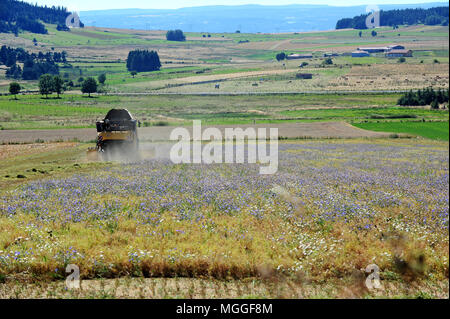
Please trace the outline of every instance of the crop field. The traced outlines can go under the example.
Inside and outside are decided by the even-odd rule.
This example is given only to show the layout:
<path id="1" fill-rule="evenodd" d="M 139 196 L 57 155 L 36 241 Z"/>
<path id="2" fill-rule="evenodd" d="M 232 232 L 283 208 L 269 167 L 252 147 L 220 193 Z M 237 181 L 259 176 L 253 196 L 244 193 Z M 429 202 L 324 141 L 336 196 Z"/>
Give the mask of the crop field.
<path id="1" fill-rule="evenodd" d="M 57 128 L 61 129 L 91 127 L 95 127 L 95 120 L 99 119 L 111 108 L 125 105 L 145 126 L 160 125 L 190 125 L 194 119 L 202 120 L 210 125 L 232 124 L 245 124 L 322 121 L 366 121 L 390 119 L 416 120 L 418 119 L 448 121 L 449 115 L 447 110 L 431 110 L 423 108 L 396 107 L 399 94 L 337 94 L 265 95 L 237 95 L 233 96 L 213 95 L 181 95 L 117 96 L 102 95 L 91 99 L 78 95 L 70 94 L 58 99 L 44 99 L 36 95 L 24 95 L 15 100 L 7 96 L 0 96 L 0 129 L 50 129 Z"/>
<path id="2" fill-rule="evenodd" d="M 421 283 L 427 277 L 428 287 L 448 281 L 448 143 L 419 140 L 330 140 L 322 141 L 284 142 L 280 144 L 280 165 L 278 174 L 267 176 L 259 175 L 257 166 L 247 164 L 177 165 L 163 159 L 124 164 L 105 165 L 96 169 L 29 181 L 0 193 L 0 268 L 3 281 L 25 272 L 32 278 L 46 281 L 64 278 L 66 264 L 79 264 L 83 279 L 130 277 L 161 277 L 204 278 L 213 280 L 257 278 L 280 276 L 291 282 L 301 280 L 318 283 L 337 278 L 351 278 L 353 272 L 375 262 L 380 267 L 383 283 L 396 285 L 406 281 Z M 418 288 L 408 291 L 411 296 L 422 292 Z M 442 290 L 428 292 L 437 297 Z"/>
<path id="3" fill-rule="evenodd" d="M 449 122 L 439 122 L 435 123 L 431 122 L 423 123 L 425 122 L 415 122 L 411 121 L 409 122 L 392 122 L 376 123 L 372 122 L 370 123 L 364 123 L 352 124 L 355 126 L 364 129 L 374 131 L 390 132 L 399 133 L 405 133 L 417 135 L 425 137 L 432 139 L 449 141 Z"/>
<path id="4" fill-rule="evenodd" d="M 448 27 L 408 26 L 393 30 L 389 28 L 379 28 L 377 37 L 372 37 L 367 30 L 359 37 L 357 30 L 343 30 L 319 32 L 272 34 L 211 33 L 209 38 L 202 38 L 203 33 L 186 33 L 187 41 L 183 42 L 166 41 L 164 32 L 110 29 L 90 27 L 69 32 L 56 31 L 55 26 L 47 25 L 49 35 L 38 35 L 25 32 L 18 37 L 0 33 L 0 43 L 33 51 L 66 51 L 72 67 L 61 65 L 61 73 L 64 78 L 76 82 L 79 77 L 96 76 L 101 73 L 107 73 L 106 85 L 109 92 L 171 92 L 175 93 L 206 92 L 299 92 L 322 91 L 382 91 L 418 89 L 424 86 L 448 87 Z M 354 58 L 346 56 L 333 57 L 333 65 L 323 68 L 323 53 L 330 52 L 341 53 L 350 52 L 361 46 L 385 46 L 390 44 L 401 44 L 414 51 L 414 56 L 401 65 L 396 59 L 386 59 L 382 54 L 366 58 Z M 144 72 L 133 77 L 126 71 L 125 62 L 129 51 L 138 48 L 158 50 L 163 66 L 159 72 Z M 312 53 L 311 59 L 276 62 L 275 55 L 280 52 L 293 53 Z M 294 76 L 298 73 L 313 73 L 313 80 L 299 80 Z M 24 82 L 24 87 L 29 90 L 37 90 L 37 82 Z M 0 92 L 7 92 L 7 82 L 3 83 L 4 76 L 0 73 Z M 215 89 L 215 84 L 206 82 L 221 82 L 220 90 Z M 298 68 L 301 62 L 308 62 L 308 67 Z M 33 44 L 32 39 L 37 40 L 37 45 Z"/>

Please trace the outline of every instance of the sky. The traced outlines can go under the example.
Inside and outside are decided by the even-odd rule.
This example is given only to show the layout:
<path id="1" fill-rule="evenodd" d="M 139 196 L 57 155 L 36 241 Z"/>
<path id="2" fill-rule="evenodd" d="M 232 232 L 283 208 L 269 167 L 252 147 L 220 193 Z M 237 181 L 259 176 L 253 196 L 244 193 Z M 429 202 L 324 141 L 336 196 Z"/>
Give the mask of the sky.
<path id="1" fill-rule="evenodd" d="M 272 5 L 301 4 L 317 4 L 339 6 L 368 5 L 371 4 L 381 5 L 386 4 L 408 4 L 432 2 L 443 2 L 439 0 L 350 0 L 262 0 L 167 0 L 163 1 L 147 0 L 59 0 L 27 0 L 27 2 L 50 6 L 54 5 L 67 7 L 71 11 L 84 11 L 93 10 L 116 9 L 134 8 L 149 9 L 173 9 L 185 7 L 217 5 L 238 5 L 249 4 Z"/>

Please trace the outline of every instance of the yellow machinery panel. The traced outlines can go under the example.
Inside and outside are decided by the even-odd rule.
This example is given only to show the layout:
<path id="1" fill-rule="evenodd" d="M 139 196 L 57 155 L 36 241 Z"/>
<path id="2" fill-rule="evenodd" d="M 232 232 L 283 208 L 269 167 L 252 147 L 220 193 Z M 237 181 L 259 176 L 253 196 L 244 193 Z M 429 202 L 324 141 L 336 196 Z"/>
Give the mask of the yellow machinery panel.
<path id="1" fill-rule="evenodd" d="M 100 132 L 98 135 L 100 138 L 101 136 L 103 141 L 112 140 L 121 141 L 132 140 L 133 138 L 133 132 L 129 131 L 119 132 L 121 131 L 114 131 L 110 132 Z"/>

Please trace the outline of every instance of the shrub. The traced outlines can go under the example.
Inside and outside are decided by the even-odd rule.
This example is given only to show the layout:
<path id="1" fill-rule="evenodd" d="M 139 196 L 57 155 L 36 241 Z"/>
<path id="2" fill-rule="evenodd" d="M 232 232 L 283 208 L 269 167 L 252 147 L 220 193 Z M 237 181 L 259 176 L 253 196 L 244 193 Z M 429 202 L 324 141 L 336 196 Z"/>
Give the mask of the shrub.
<path id="1" fill-rule="evenodd" d="M 277 61 L 281 61 L 286 59 L 286 54 L 284 52 L 280 52 L 282 53 L 279 53 L 276 55 L 276 59 Z"/>
<path id="2" fill-rule="evenodd" d="M 313 75 L 309 73 L 297 73 L 296 76 L 297 79 L 312 79 Z"/>
<path id="3" fill-rule="evenodd" d="M 104 84 L 106 80 L 106 74 L 103 73 L 98 76 L 98 81 L 100 84 Z"/>
<path id="4" fill-rule="evenodd" d="M 333 60 L 330 58 L 328 58 L 324 60 L 323 63 L 325 65 L 332 65 L 333 64 Z"/>
<path id="5" fill-rule="evenodd" d="M 154 126 L 168 126 L 169 124 L 168 122 L 164 121 L 158 121 L 154 123 Z"/>
<path id="6" fill-rule="evenodd" d="M 12 96 L 13 94 L 16 100 L 17 98 L 17 94 L 19 94 L 21 89 L 21 87 L 19 83 L 15 82 L 11 82 L 9 87 L 9 91 Z"/>

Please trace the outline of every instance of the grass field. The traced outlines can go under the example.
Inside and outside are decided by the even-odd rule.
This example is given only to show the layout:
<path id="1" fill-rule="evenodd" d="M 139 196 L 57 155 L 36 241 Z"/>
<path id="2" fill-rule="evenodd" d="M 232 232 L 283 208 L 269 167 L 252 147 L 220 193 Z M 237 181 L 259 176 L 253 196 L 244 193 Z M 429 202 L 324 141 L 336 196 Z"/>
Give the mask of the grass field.
<path id="1" fill-rule="evenodd" d="M 63 95 L 61 99 L 52 98 L 44 99 L 37 95 L 24 95 L 15 100 L 7 96 L 0 97 L 0 126 L 4 129 L 71 128 L 94 127 L 96 120 L 102 118 L 110 108 L 119 108 L 125 106 L 144 125 L 153 125 L 163 122 L 167 125 L 190 125 L 192 120 L 199 119 L 210 125 L 215 124 L 239 124 L 325 121 L 368 121 L 397 119 L 412 120 L 422 119 L 429 120 L 449 120 L 449 111 L 418 108 L 395 107 L 399 94 L 345 94 L 341 95 L 304 94 L 298 95 L 206 96 L 196 95 L 114 96 L 102 95 L 91 98 L 83 97 L 79 95 Z"/>
<path id="2" fill-rule="evenodd" d="M 302 117 L 326 119 L 360 119 L 364 118 L 371 119 L 409 118 L 422 117 L 429 118 L 439 118 L 444 119 L 448 118 L 448 112 L 444 111 L 432 111 L 427 109 L 423 109 L 399 107 L 394 107 L 386 108 L 380 107 L 378 108 L 354 108 L 332 109 L 305 110 L 285 111 L 280 112 L 282 116 L 293 117 Z"/>
<path id="3" fill-rule="evenodd" d="M 449 141 L 449 121 L 445 122 L 400 122 L 364 123 L 352 124 L 355 126 L 364 129 L 374 131 L 390 132 L 397 133 L 407 133 L 413 135 L 420 136 L 432 139 L 439 140 Z"/>

